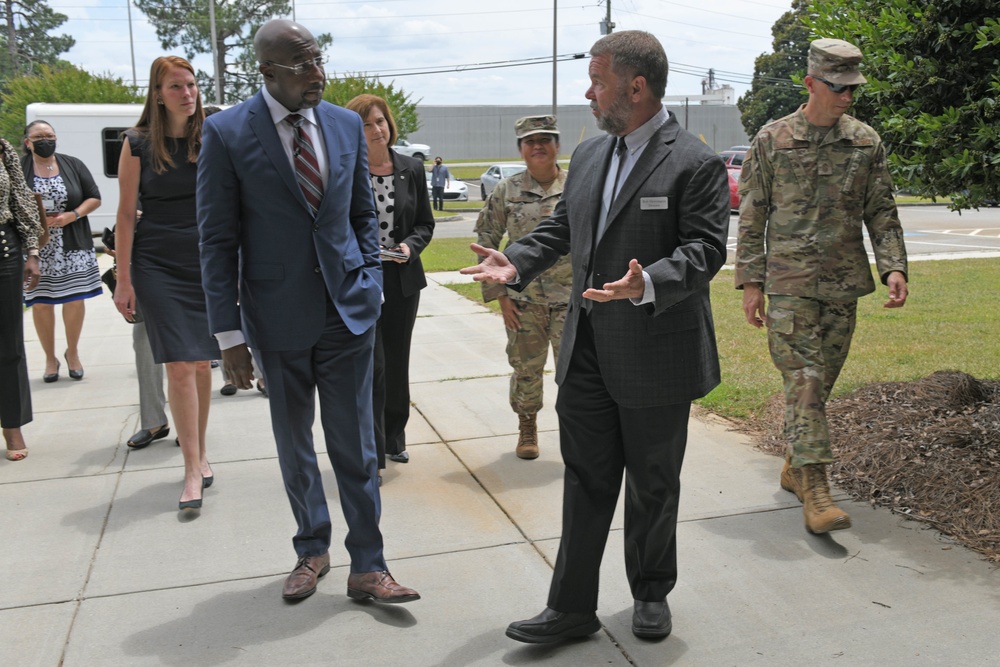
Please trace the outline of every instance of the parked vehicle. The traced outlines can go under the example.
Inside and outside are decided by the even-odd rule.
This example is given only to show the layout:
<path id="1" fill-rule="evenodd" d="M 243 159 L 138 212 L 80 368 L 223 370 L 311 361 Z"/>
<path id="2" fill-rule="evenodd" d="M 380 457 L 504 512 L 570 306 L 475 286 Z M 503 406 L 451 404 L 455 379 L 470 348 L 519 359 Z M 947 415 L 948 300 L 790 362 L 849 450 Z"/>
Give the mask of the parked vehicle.
<path id="1" fill-rule="evenodd" d="M 492 165 L 480 176 L 482 198 L 484 202 L 500 180 L 521 172 L 526 169 L 525 163 L 498 163 Z"/>
<path id="2" fill-rule="evenodd" d="M 442 197 L 446 200 L 463 201 L 468 201 L 468 187 L 466 183 L 458 179 L 451 177 Z M 431 171 L 425 171 L 426 177 L 428 194 L 430 197 L 432 191 L 431 180 Z"/>
<path id="3" fill-rule="evenodd" d="M 51 123 L 58 132 L 58 148 L 60 153 L 74 156 L 83 161 L 91 173 L 101 193 L 102 206 L 88 216 L 93 233 L 99 236 L 105 227 L 114 228 L 118 205 L 119 188 L 117 178 L 119 161 L 123 140 L 122 132 L 136 124 L 142 112 L 143 104 L 79 104 L 33 103 L 25 108 L 26 123 L 41 119 Z"/>
<path id="4" fill-rule="evenodd" d="M 735 211 L 739 209 L 740 201 L 740 196 L 738 192 L 738 184 L 741 172 L 741 169 L 728 169 L 730 209 Z"/>
<path id="5" fill-rule="evenodd" d="M 718 154 L 724 159 L 727 169 L 741 169 L 747 150 L 735 150 L 731 149 Z"/>
<path id="6" fill-rule="evenodd" d="M 423 144 L 411 143 L 404 139 L 398 139 L 396 143 L 392 147 L 397 153 L 415 158 L 421 161 L 425 161 L 430 153 L 430 146 Z"/>

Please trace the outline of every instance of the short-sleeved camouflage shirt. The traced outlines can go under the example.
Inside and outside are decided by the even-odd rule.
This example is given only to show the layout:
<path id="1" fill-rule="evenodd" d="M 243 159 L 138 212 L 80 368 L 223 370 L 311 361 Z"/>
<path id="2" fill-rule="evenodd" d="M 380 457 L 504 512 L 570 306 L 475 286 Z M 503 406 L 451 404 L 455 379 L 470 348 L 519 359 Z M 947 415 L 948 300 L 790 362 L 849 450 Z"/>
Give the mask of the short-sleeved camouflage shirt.
<path id="1" fill-rule="evenodd" d="M 508 244 L 515 242 L 533 230 L 537 224 L 551 215 L 561 197 L 567 174 L 566 170 L 560 169 L 557 179 L 549 187 L 547 191 L 534 179 L 527 170 L 500 181 L 487 200 L 479 215 L 475 228 L 479 245 L 498 250 L 505 233 L 508 238 Z M 484 300 L 488 302 L 504 295 L 516 300 L 539 304 L 568 304 L 572 282 L 572 269 L 569 255 L 561 258 L 551 267 L 527 285 L 523 291 L 517 292 L 501 284 L 484 283 L 482 287 Z"/>
<path id="2" fill-rule="evenodd" d="M 907 272 L 907 258 L 883 144 L 877 133 L 869 126 L 846 114 L 826 133 L 816 132 L 806 119 L 802 106 L 794 113 L 764 126 L 757 134 L 743 164 L 739 187 L 741 197 L 735 279 L 737 289 L 748 283 L 761 283 L 765 293 L 825 299 L 851 299 L 873 292 L 875 287 L 864 243 L 862 224 L 867 228 L 882 283 L 892 271 Z"/>

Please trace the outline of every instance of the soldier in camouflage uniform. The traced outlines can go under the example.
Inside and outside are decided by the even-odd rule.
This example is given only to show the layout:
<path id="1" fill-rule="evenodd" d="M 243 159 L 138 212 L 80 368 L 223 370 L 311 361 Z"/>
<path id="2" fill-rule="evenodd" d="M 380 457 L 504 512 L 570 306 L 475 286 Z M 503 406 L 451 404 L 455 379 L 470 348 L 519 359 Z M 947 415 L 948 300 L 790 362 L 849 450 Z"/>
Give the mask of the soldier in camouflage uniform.
<path id="1" fill-rule="evenodd" d="M 571 263 L 568 254 L 519 293 L 500 284 L 482 283 L 484 301 L 499 300 L 508 337 L 507 356 L 513 371 L 510 383 L 510 405 L 519 418 L 519 437 L 515 453 L 521 459 L 536 459 L 538 454 L 536 415 L 543 405 L 543 372 L 550 344 L 557 357 L 572 283 Z M 505 233 L 510 244 L 533 230 L 538 223 L 550 216 L 561 196 L 566 175 L 556 162 L 559 146 L 559 134 L 555 116 L 521 117 L 515 125 L 518 146 L 528 170 L 501 181 L 492 192 L 480 214 L 475 228 L 479 245 L 498 250 Z"/>
<path id="2" fill-rule="evenodd" d="M 907 297 L 907 263 L 902 231 L 892 193 L 892 184 L 881 139 L 871 127 L 845 113 L 851 104 L 854 88 L 867 81 L 857 70 L 863 56 L 858 48 L 842 40 L 820 39 L 811 43 L 805 85 L 809 92 L 808 102 L 794 113 L 764 126 L 755 137 L 742 168 L 739 189 L 741 197 L 735 281 L 737 289 L 744 289 L 743 309 L 749 324 L 760 328 L 766 320 L 771 358 L 783 377 L 786 401 L 785 428 L 789 449 L 780 479 L 782 487 L 795 493 L 803 503 L 806 528 L 816 534 L 850 527 L 850 517 L 831 500 L 825 466 L 833 461 L 824 405 L 845 362 L 855 325 L 857 298 L 876 291 L 862 235 L 862 223 L 867 227 L 880 279 L 890 290 L 885 307 L 903 307 Z M 765 314 L 765 293 L 769 302 Z"/>

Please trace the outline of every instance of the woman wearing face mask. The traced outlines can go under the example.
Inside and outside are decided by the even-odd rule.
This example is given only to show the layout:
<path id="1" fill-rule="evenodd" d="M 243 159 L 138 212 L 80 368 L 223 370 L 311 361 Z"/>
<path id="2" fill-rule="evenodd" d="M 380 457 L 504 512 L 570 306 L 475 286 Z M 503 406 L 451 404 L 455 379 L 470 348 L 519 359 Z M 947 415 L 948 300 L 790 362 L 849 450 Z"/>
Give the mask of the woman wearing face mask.
<path id="1" fill-rule="evenodd" d="M 36 288 L 25 290 L 25 304 L 31 307 L 35 328 L 46 357 L 43 379 L 46 383 L 58 381 L 61 364 L 55 349 L 55 306 L 61 304 L 67 344 L 63 357 L 67 364 L 69 376 L 76 381 L 84 378 L 84 370 L 77 350 L 85 315 L 85 300 L 103 293 L 88 215 L 101 205 L 100 192 L 89 170 L 80 159 L 56 153 L 56 133 L 48 122 L 37 120 L 25 127 L 24 146 L 27 154 L 20 161 L 28 188 L 42 197 L 51 239 L 40 251 L 41 278 Z"/>

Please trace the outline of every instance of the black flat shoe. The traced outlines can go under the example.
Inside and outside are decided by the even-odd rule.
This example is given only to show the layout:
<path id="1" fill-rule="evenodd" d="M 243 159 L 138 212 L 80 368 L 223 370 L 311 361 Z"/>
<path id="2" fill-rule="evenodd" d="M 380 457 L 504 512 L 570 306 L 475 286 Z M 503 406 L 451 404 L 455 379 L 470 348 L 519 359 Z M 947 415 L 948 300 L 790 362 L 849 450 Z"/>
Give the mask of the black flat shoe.
<path id="1" fill-rule="evenodd" d="M 392 461 L 399 463 L 404 463 L 404 464 L 409 462 L 409 455 L 407 451 L 404 451 L 398 454 L 388 454 L 386 458 Z"/>
<path id="2" fill-rule="evenodd" d="M 213 475 L 207 476 L 203 476 L 203 481 L 202 488 L 204 489 L 212 486 L 214 482 L 214 472 Z"/>
<path id="3" fill-rule="evenodd" d="M 258 391 L 264 396 L 262 397 L 268 398 L 269 395 L 264 385 L 263 385 L 259 379 L 256 383 L 256 387 Z"/>
<path id="4" fill-rule="evenodd" d="M 127 446 L 133 449 L 141 449 L 151 444 L 153 441 L 164 438 L 170 434 L 170 428 L 166 425 L 164 425 L 154 432 L 146 429 L 141 430 L 129 438 L 127 442 Z"/>
<path id="5" fill-rule="evenodd" d="M 61 367 L 61 363 L 57 362 L 57 368 L 55 373 L 43 375 L 43 382 L 48 383 L 53 383 L 59 380 L 59 371 Z"/>
<path id="6" fill-rule="evenodd" d="M 235 395 L 238 390 L 235 384 L 226 382 L 219 392 L 224 396 L 228 396 Z"/>
<path id="7" fill-rule="evenodd" d="M 178 507 L 180 511 L 196 510 L 202 508 L 203 500 L 200 498 L 187 501 L 180 501 Z"/>

